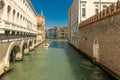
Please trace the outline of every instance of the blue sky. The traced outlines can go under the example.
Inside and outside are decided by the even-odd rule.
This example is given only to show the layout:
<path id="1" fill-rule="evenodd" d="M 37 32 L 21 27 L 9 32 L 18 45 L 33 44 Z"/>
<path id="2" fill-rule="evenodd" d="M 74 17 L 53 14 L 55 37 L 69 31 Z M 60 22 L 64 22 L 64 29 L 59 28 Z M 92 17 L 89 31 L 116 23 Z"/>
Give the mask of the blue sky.
<path id="1" fill-rule="evenodd" d="M 31 0 L 32 3 L 37 13 L 40 14 L 42 9 L 43 13 L 44 17 L 45 15 L 45 27 L 48 28 L 56 26 L 67 26 L 68 24 L 68 9 L 70 5 L 72 2 L 72 0 Z"/>

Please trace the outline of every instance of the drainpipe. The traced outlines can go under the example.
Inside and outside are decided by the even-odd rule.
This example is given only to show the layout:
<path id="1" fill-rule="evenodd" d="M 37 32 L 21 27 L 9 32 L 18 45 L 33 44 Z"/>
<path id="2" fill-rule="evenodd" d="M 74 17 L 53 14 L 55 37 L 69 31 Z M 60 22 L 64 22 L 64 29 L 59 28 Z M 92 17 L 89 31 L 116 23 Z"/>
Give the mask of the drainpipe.
<path id="1" fill-rule="evenodd" d="M 81 0 L 80 1 L 80 5 L 79 3 L 80 12 L 79 10 L 80 14 L 80 24 L 81 22 Z"/>
<path id="2" fill-rule="evenodd" d="M 81 0 L 79 0 L 78 2 L 79 4 L 78 5 L 78 9 L 79 13 L 78 11 L 79 18 L 78 23 L 77 34 L 79 33 L 79 24 L 80 24 L 82 20 L 81 19 L 81 11 L 82 13 L 81 8 Z M 76 34 L 77 38 L 77 49 L 79 45 L 79 36 L 77 35 Z"/>

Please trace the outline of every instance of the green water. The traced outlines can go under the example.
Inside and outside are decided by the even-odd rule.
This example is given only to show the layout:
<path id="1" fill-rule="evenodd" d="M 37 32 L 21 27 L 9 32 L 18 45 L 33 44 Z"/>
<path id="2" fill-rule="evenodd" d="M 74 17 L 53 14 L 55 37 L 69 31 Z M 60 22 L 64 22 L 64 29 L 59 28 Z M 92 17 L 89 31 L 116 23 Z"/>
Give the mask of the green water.
<path id="1" fill-rule="evenodd" d="M 87 59 L 81 55 L 69 45 L 68 45 L 66 41 L 60 40 L 54 40 L 49 42 L 50 46 L 48 49 L 44 48 L 43 45 L 42 45 L 38 47 L 34 50 L 29 53 L 31 55 L 24 56 L 24 57 L 23 61 L 19 62 L 15 62 L 11 63 L 11 66 L 12 70 L 8 73 L 3 76 L 1 80 L 112 80 L 114 79 L 110 79 L 110 77 L 103 71 L 98 67 L 94 65 Z"/>

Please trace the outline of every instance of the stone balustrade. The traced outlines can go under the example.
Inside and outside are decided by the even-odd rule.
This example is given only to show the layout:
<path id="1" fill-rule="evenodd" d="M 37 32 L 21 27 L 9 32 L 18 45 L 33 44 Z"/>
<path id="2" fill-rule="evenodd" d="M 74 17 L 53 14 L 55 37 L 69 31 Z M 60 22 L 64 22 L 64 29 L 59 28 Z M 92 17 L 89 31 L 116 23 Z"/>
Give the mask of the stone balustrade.
<path id="1" fill-rule="evenodd" d="M 15 24 L 4 20 L 0 20 L 0 29 L 7 29 L 15 31 L 24 32 L 28 33 L 37 34 L 37 32 L 31 29 L 26 28 L 20 25 Z M 2 28 L 2 26 L 3 26 L 3 27 Z"/>

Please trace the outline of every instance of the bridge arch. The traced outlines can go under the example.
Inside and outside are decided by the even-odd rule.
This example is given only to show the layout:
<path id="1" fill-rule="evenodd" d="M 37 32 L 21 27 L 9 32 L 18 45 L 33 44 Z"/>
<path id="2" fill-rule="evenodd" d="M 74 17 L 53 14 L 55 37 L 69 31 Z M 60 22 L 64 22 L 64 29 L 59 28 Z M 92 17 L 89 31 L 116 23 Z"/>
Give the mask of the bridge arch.
<path id="1" fill-rule="evenodd" d="M 29 47 L 31 47 L 33 43 L 32 42 L 31 40 L 29 43 Z"/>
<path id="2" fill-rule="evenodd" d="M 10 61 L 19 60 L 21 60 L 17 58 L 21 58 L 22 52 L 21 54 L 20 47 L 17 45 L 15 45 L 12 49 L 11 53 L 10 54 Z"/>
<path id="3" fill-rule="evenodd" d="M 32 50 L 33 48 L 33 41 L 31 41 L 33 40 L 29 41 L 29 50 Z"/>
<path id="4" fill-rule="evenodd" d="M 100 61 L 100 52 L 99 43 L 97 39 L 95 39 L 93 43 L 93 55 L 94 59 L 98 62 Z"/>
<path id="5" fill-rule="evenodd" d="M 25 49 L 29 48 L 28 47 L 26 42 L 25 42 L 22 47 L 22 53 L 26 52 L 25 51 Z"/>
<path id="6" fill-rule="evenodd" d="M 11 42 L 7 49 L 6 56 L 4 58 L 4 69 L 5 71 L 9 69 L 10 65 L 10 61 L 13 60 L 11 61 L 16 60 L 16 54 L 20 53 L 20 49 L 19 44 L 18 46 L 16 41 L 13 42 Z"/>
<path id="7" fill-rule="evenodd" d="M 29 50 L 33 50 L 35 46 L 34 43 L 34 39 L 30 39 L 29 41 L 28 39 L 28 46 Z"/>
<path id="8" fill-rule="evenodd" d="M 37 39 L 35 37 L 33 40 L 33 47 L 34 49 L 37 45 Z"/>
<path id="9" fill-rule="evenodd" d="M 37 42 L 36 38 L 34 41 L 34 44 L 38 43 Z"/>
<path id="10" fill-rule="evenodd" d="M 24 40 L 21 42 L 21 46 L 20 46 L 22 54 L 28 54 L 29 51 L 27 42 L 28 41 Z"/>

